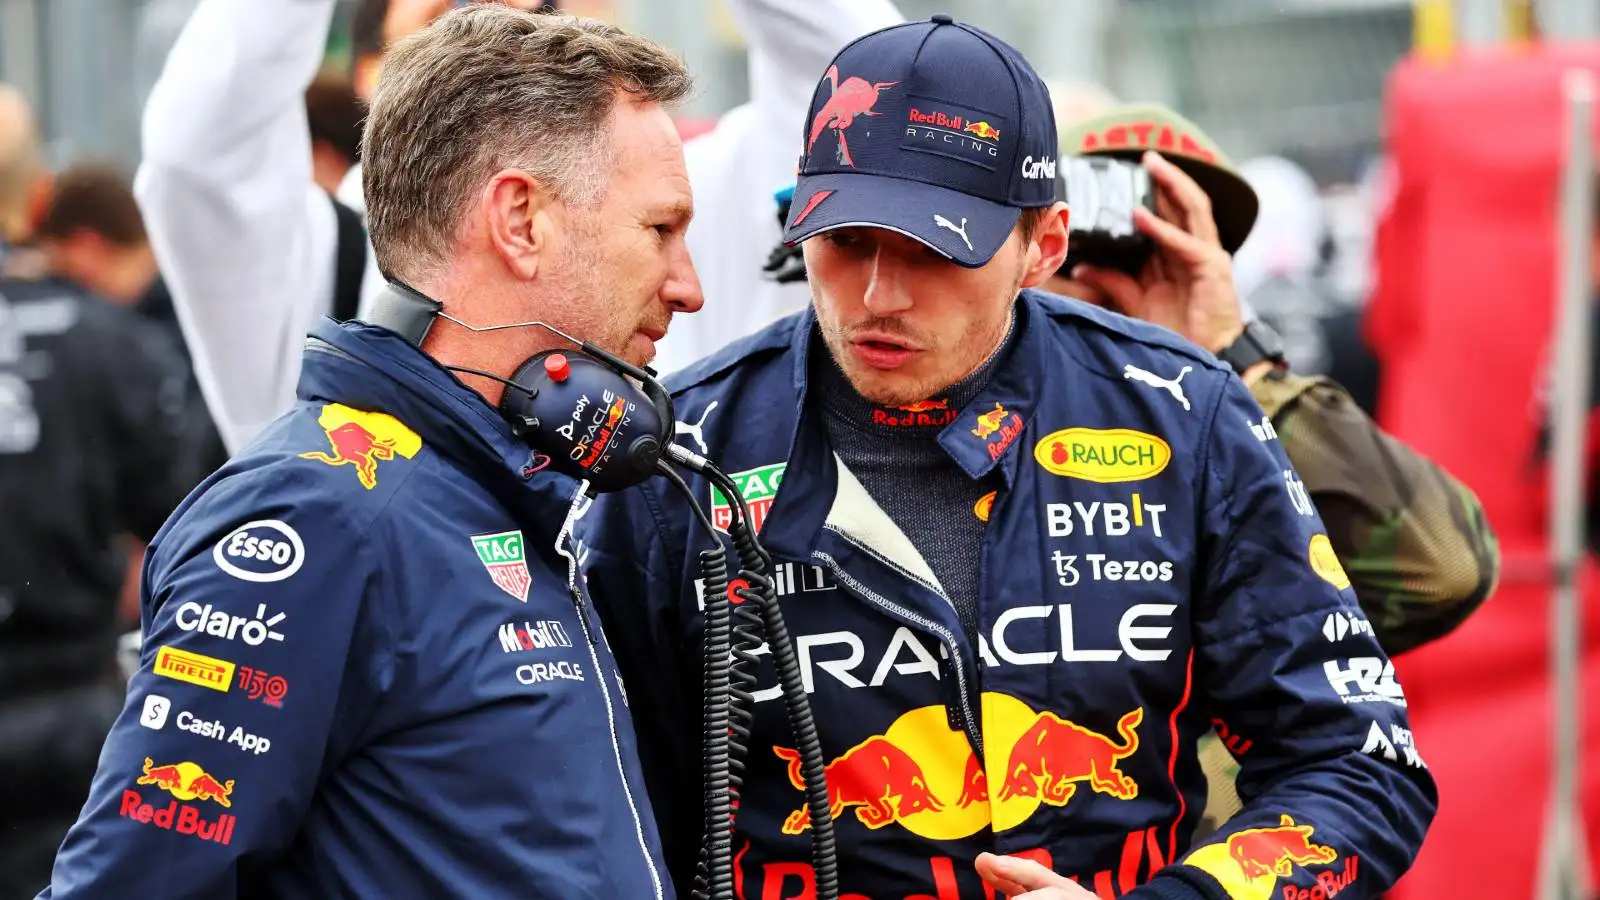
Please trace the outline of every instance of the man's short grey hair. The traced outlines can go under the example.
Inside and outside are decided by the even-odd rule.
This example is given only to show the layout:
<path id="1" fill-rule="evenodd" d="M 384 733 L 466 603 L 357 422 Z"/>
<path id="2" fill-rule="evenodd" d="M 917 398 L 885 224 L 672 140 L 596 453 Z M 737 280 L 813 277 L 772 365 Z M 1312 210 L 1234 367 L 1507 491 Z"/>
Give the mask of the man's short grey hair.
<path id="1" fill-rule="evenodd" d="M 372 99 L 362 139 L 363 180 L 369 231 L 380 269 L 392 278 L 413 279 L 444 264 L 455 242 L 465 210 L 495 172 L 511 167 L 527 171 L 563 202 L 585 207 L 601 198 L 612 169 L 611 125 L 619 91 L 643 101 L 673 105 L 688 96 L 693 82 L 680 59 L 652 40 L 594 20 L 521 11 L 496 4 L 479 4 L 450 12 L 393 46 L 384 57 L 379 85 Z"/>

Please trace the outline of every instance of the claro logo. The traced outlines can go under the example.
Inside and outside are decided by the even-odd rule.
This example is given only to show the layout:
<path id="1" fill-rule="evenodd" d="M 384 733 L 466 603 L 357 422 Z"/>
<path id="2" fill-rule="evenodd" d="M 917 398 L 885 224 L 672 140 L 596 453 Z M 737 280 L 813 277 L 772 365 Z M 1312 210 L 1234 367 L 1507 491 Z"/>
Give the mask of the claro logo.
<path id="1" fill-rule="evenodd" d="M 1128 429 L 1095 429 L 1078 427 L 1050 433 L 1036 445 L 1034 457 L 1044 469 L 1055 475 L 1101 483 L 1115 483 L 1139 481 L 1155 476 L 1165 469 L 1171 458 L 1171 449 L 1165 441 L 1153 435 Z"/>

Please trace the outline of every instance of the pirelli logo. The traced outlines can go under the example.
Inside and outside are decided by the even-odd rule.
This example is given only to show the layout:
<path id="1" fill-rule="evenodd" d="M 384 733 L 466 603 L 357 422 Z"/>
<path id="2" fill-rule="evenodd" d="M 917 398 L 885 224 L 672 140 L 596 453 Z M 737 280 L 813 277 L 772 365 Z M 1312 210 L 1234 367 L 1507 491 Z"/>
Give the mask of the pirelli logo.
<path id="1" fill-rule="evenodd" d="M 222 692 L 229 690 L 236 664 L 200 654 L 164 646 L 158 650 L 154 669 L 155 673 L 161 676 Z"/>

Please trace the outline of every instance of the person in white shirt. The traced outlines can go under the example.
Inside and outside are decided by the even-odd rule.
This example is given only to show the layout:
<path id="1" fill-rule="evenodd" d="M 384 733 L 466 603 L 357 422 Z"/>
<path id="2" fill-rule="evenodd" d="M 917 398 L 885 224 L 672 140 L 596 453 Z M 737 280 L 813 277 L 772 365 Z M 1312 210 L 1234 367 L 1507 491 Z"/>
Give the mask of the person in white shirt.
<path id="1" fill-rule="evenodd" d="M 314 182 L 303 94 L 321 65 L 337 0 L 202 0 L 173 47 L 147 103 L 143 125 L 143 158 L 135 187 L 158 260 L 168 280 L 203 391 L 228 448 L 235 452 L 292 404 L 304 336 L 317 317 L 333 312 L 339 226 L 334 204 Z M 681 322 L 659 347 L 657 371 L 672 371 L 808 301 L 804 285 L 776 285 L 761 277 L 762 260 L 779 237 L 772 192 L 792 180 L 803 119 L 816 74 L 841 46 L 862 34 L 903 21 L 890 0 L 730 0 L 730 7 L 750 46 L 751 101 L 725 114 L 716 129 L 686 144 L 686 157 L 696 197 L 696 219 L 687 239 L 707 296 L 700 323 Z M 448 0 L 389 0 L 383 42 L 403 36 L 452 4 Z M 359 166 L 339 190 L 340 201 L 359 207 Z M 370 258 L 362 292 L 369 295 L 384 282 Z M 370 88 L 373 67 L 357 65 L 357 92 Z"/>

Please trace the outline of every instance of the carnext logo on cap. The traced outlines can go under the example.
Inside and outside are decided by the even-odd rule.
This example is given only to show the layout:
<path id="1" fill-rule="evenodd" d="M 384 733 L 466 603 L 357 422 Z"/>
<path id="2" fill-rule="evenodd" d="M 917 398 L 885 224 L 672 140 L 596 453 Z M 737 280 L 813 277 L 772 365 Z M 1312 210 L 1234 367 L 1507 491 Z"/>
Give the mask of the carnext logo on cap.
<path id="1" fill-rule="evenodd" d="M 1021 169 L 1021 176 L 1028 179 L 1054 179 L 1056 175 L 1056 162 L 1054 158 L 1048 157 L 1041 157 L 1036 159 L 1032 156 L 1025 156 L 1022 162 Z"/>
<path id="2" fill-rule="evenodd" d="M 914 95 L 908 98 L 907 122 L 901 144 L 903 148 L 942 155 L 993 170 L 997 166 L 1001 140 L 1007 140 L 1008 125 L 1002 118 L 973 109 Z"/>

